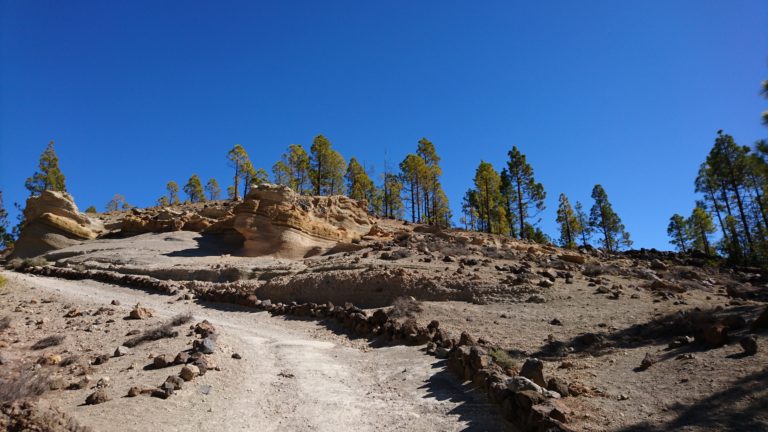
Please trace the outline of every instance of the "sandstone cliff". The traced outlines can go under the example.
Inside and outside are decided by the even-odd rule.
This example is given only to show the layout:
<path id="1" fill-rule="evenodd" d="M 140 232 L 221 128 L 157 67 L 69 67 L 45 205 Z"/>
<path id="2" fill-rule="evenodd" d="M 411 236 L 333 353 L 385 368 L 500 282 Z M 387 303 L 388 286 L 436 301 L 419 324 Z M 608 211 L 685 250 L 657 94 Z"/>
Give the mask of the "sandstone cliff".
<path id="1" fill-rule="evenodd" d="M 71 195 L 65 192 L 45 191 L 38 196 L 30 197 L 27 201 L 24 213 L 25 222 L 14 250 L 13 256 L 23 258 L 37 256 L 49 251 L 66 247 L 76 244 L 82 241 L 95 239 L 104 229 L 100 222 L 92 219 L 79 211 Z"/>
<path id="2" fill-rule="evenodd" d="M 245 237 L 243 253 L 248 256 L 260 256 L 269 255 L 282 258 L 301 258 L 323 253 L 329 250 L 350 245 L 369 232 L 372 226 L 372 221 L 367 212 L 365 203 L 354 200 L 344 196 L 300 196 L 288 187 L 270 184 L 262 184 L 254 187 L 242 203 L 235 208 L 234 228 Z"/>

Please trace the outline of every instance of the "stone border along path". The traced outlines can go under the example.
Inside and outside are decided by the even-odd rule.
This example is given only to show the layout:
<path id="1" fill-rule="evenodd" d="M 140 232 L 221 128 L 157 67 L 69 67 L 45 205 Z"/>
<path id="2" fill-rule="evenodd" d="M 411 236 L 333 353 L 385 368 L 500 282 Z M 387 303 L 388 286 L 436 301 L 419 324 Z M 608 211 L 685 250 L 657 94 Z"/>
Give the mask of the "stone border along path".
<path id="1" fill-rule="evenodd" d="M 197 296 L 202 300 L 234 304 L 267 311 L 273 315 L 289 315 L 314 318 L 321 322 L 325 319 L 332 319 L 341 324 L 355 335 L 371 339 L 382 338 L 390 342 L 409 345 L 427 345 L 426 354 L 448 359 L 448 368 L 461 380 L 470 382 L 478 389 L 484 391 L 490 401 L 500 406 L 502 415 L 516 427 L 523 431 L 569 432 L 574 430 L 566 425 L 568 408 L 559 401 L 560 394 L 546 389 L 534 376 L 541 373 L 541 362 L 530 358 L 523 367 L 523 373 L 540 384 L 498 365 L 488 353 L 493 350 L 501 349 L 482 340 L 477 341 L 466 332 L 462 332 L 458 341 L 448 332 L 440 329 L 438 321 L 433 321 L 426 327 L 418 326 L 414 320 L 406 320 L 403 324 L 388 316 L 384 310 L 379 309 L 369 316 L 367 312 L 348 303 L 343 306 L 336 306 L 330 303 L 320 305 L 313 303 L 272 304 L 268 299 L 263 301 L 225 286 L 223 290 L 205 290 Z M 23 273 L 74 280 L 91 279 L 95 281 L 151 290 L 171 295 L 178 294 L 185 284 L 173 281 L 167 281 L 140 275 L 127 275 L 115 272 L 96 270 L 81 271 L 66 267 L 34 266 L 16 270 Z M 533 376 L 525 370 L 533 369 Z"/>

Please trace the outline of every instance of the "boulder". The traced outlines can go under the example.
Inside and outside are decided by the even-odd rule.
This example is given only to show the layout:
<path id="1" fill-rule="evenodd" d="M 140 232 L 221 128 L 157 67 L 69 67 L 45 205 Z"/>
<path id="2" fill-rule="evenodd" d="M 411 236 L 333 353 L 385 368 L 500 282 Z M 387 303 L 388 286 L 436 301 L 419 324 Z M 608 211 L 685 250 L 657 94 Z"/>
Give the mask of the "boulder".
<path id="1" fill-rule="evenodd" d="M 206 338 L 193 341 L 193 350 L 194 350 L 203 354 L 213 354 L 216 348 L 216 344 L 210 337 L 206 337 Z"/>
<path id="2" fill-rule="evenodd" d="M 578 254 L 574 254 L 566 253 L 567 254 L 562 254 L 558 257 L 564 261 L 577 264 L 585 264 L 586 260 L 586 256 Z"/>
<path id="3" fill-rule="evenodd" d="M 145 319 L 149 318 L 153 316 L 152 310 L 141 306 L 137 303 L 134 307 L 129 314 L 129 319 Z"/>
<path id="4" fill-rule="evenodd" d="M 83 241 L 94 239 L 104 231 L 104 226 L 98 221 L 79 211 L 72 196 L 66 192 L 50 191 L 46 190 L 39 195 L 28 198 L 23 214 L 25 222 L 18 240 L 15 245 L 12 257 L 26 258 L 41 255 L 47 252 L 78 244 Z"/>
<path id="5" fill-rule="evenodd" d="M 243 254 L 247 256 L 272 256 L 282 258 L 296 259 L 320 254 L 332 250 L 356 249 L 353 243 L 358 241 L 371 230 L 373 223 L 367 212 L 367 204 L 363 201 L 359 202 L 344 196 L 307 196 L 299 195 L 286 186 L 264 183 L 253 187 L 243 202 L 235 208 L 234 228 L 245 238 Z"/>
<path id="6" fill-rule="evenodd" d="M 93 393 L 89 395 L 86 399 L 85 404 L 90 405 L 100 404 L 112 400 L 103 388 L 99 388 Z"/>
<path id="7" fill-rule="evenodd" d="M 191 365 L 186 365 L 180 370 L 179 376 L 185 381 L 191 381 L 196 377 L 200 375 L 200 370 L 197 366 Z"/>
<path id="8" fill-rule="evenodd" d="M 520 374 L 522 376 L 529 379 L 539 386 L 542 387 L 546 387 L 546 384 L 543 373 L 543 363 L 541 360 L 534 358 L 528 358 L 524 363 L 521 369 Z"/>

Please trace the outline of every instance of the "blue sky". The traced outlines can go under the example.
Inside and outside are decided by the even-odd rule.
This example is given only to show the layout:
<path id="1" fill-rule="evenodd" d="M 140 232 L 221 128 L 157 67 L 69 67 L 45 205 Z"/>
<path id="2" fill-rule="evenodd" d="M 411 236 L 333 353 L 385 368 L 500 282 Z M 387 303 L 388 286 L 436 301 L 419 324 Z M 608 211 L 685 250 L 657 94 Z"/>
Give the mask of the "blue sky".
<path id="1" fill-rule="evenodd" d="M 53 138 L 69 187 L 81 209 L 93 204 L 100 208 L 117 192 L 139 207 L 153 204 L 170 179 L 183 184 L 192 173 L 224 183 L 231 175 L 224 155 L 236 142 L 244 145 L 255 164 L 269 170 L 290 143 L 310 144 L 314 135 L 324 133 L 347 159 L 353 155 L 380 173 L 386 158 L 394 167 L 424 135 L 434 142 L 443 160 L 443 182 L 455 214 L 481 158 L 501 169 L 513 144 L 526 153 L 549 196 L 541 227 L 555 236 L 554 212 L 560 192 L 591 207 L 591 186 L 601 182 L 638 247 L 669 248 L 665 231 L 671 213 L 689 214 L 694 202 L 693 179 L 719 128 L 746 146 L 768 135 L 759 118 L 768 103 L 758 95 L 760 82 L 768 77 L 768 1 L 627 1 L 475 2 L 463 1 L 373 2 L 133 1 L 129 2 L 0 0 L 0 184 L 7 207 L 26 198 L 23 182 L 36 168 L 38 155 Z"/>

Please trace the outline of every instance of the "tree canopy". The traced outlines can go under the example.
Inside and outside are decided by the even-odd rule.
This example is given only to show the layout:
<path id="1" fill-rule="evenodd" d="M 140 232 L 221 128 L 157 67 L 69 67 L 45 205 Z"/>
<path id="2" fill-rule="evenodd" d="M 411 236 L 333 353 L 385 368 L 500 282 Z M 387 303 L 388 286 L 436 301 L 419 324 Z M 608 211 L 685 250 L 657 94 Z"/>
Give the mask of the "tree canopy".
<path id="1" fill-rule="evenodd" d="M 50 141 L 46 148 L 40 156 L 38 170 L 30 177 L 25 182 L 25 186 L 29 191 L 31 195 L 39 195 L 43 190 L 66 191 L 65 178 L 59 167 L 59 160 L 54 148 L 54 141 Z"/>

